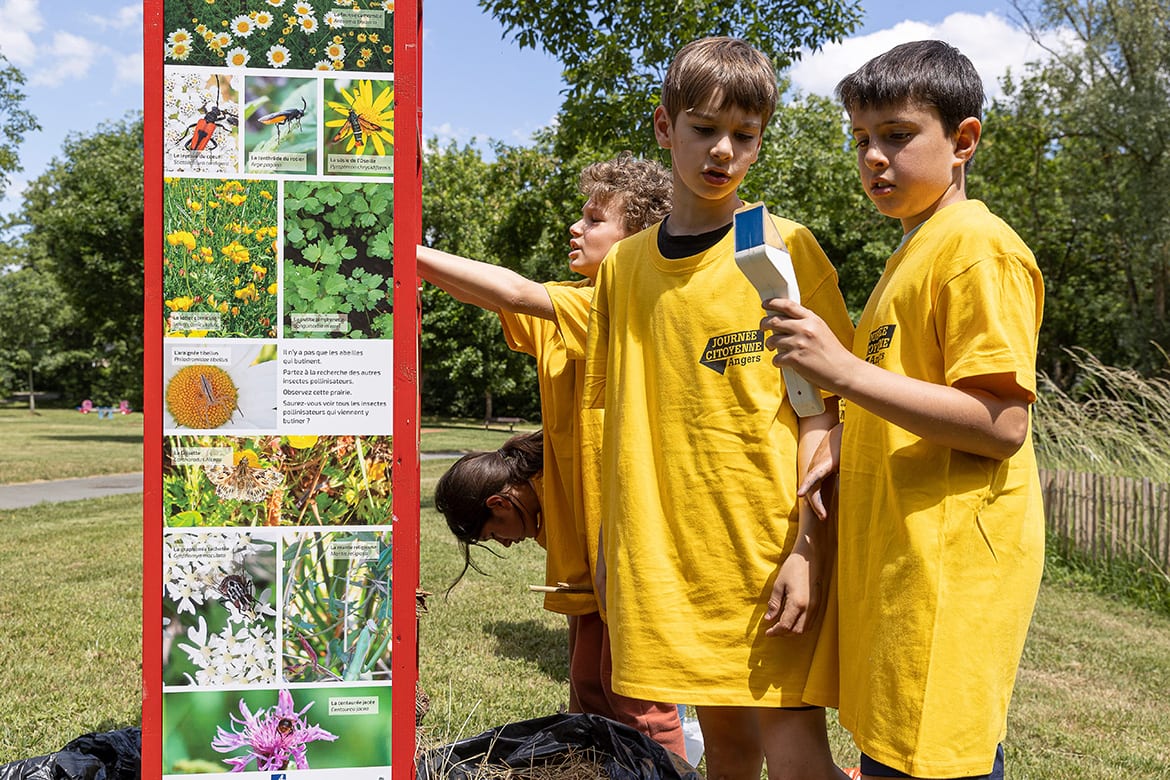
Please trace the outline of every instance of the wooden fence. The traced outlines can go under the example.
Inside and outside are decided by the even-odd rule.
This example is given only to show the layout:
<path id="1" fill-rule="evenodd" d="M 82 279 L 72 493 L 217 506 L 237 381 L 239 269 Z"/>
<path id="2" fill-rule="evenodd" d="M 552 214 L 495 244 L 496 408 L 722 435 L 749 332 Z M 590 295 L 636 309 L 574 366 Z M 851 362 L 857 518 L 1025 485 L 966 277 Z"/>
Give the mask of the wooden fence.
<path id="1" fill-rule="evenodd" d="M 1040 469 L 1048 530 L 1074 549 L 1095 559 L 1121 557 L 1155 563 L 1163 573 L 1170 572 L 1170 485 L 1145 479 L 1103 476 L 1089 473 Z"/>

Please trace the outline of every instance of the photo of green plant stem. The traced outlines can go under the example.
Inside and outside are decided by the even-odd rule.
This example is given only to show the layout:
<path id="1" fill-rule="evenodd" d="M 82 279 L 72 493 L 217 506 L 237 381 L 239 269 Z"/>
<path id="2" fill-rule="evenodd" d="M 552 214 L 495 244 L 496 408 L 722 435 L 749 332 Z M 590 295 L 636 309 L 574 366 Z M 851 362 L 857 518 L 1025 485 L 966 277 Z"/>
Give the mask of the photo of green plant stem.
<path id="1" fill-rule="evenodd" d="M 390 523 L 392 490 L 391 477 L 392 438 L 387 436 L 272 436 L 240 437 L 213 435 L 165 436 L 163 458 L 164 516 L 167 527 L 312 526 L 382 525 Z"/>
<path id="2" fill-rule="evenodd" d="M 393 184 L 341 182 L 333 183 L 287 182 L 284 197 L 285 243 L 284 276 L 285 337 L 336 338 L 393 338 L 391 283 L 393 276 Z"/>
<path id="3" fill-rule="evenodd" d="M 391 531 L 381 532 L 340 532 L 301 534 L 287 540 L 284 552 L 284 605 L 283 676 L 287 682 L 344 682 L 390 680 L 392 627 L 391 610 L 392 554 Z"/>

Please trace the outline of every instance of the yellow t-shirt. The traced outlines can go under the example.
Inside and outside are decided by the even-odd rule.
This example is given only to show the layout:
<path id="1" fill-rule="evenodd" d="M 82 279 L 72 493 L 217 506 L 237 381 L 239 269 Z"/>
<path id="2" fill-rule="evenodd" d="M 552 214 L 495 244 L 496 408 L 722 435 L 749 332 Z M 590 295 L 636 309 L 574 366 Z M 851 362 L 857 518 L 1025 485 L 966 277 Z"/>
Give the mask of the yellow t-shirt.
<path id="1" fill-rule="evenodd" d="M 1038 589 L 1043 562 L 1044 520 L 1031 436 L 1011 459 L 997 461 L 932 444 L 852 404 L 846 404 L 842 450 L 839 519 L 840 719 L 864 753 L 913 776 L 946 777 L 986 774 L 1005 732 L 1008 703 Z M 885 369 L 934 383 L 950 385 L 964 377 L 1006 373 L 1034 400 L 1036 343 L 1043 307 L 1042 279 L 1032 254 L 1019 237 L 979 201 L 965 201 L 939 210 L 891 256 L 855 331 L 854 353 Z"/>
<path id="2" fill-rule="evenodd" d="M 658 226 L 617 243 L 601 267 L 587 342 L 585 404 L 605 408 L 601 492 L 614 689 L 628 697 L 716 706 L 800 706 L 820 626 L 799 637 L 765 637 L 763 616 L 778 567 L 793 545 L 796 533 L 797 417 L 786 397 L 781 372 L 771 362 L 759 324 L 764 314 L 756 291 L 736 266 L 731 232 L 709 250 L 689 258 L 668 260 L 657 251 Z M 853 332 L 832 266 L 807 228 L 778 218 L 776 225 L 793 258 L 804 304 L 823 317 L 845 345 Z"/>
<path id="3" fill-rule="evenodd" d="M 509 347 L 536 357 L 542 416 L 544 457 L 542 511 L 546 565 L 546 584 L 551 586 L 561 582 L 592 588 L 592 564 L 596 559 L 596 540 L 591 555 L 582 506 L 581 468 L 579 414 L 583 377 L 582 362 L 567 355 L 560 322 L 502 311 L 499 315 Z M 583 310 L 586 326 L 593 289 L 587 281 L 574 282 L 552 282 L 545 285 L 559 317 L 567 323 L 566 331 L 572 334 Z M 598 610 L 596 597 L 591 590 L 587 593 L 547 593 L 544 600 L 545 609 L 569 615 L 584 615 Z"/>

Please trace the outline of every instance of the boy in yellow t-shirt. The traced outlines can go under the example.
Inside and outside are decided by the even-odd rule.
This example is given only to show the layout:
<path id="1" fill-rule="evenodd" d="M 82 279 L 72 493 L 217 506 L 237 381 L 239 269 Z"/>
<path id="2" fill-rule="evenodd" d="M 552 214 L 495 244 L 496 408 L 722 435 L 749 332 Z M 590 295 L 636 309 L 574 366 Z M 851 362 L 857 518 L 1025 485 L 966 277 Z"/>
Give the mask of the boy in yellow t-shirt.
<path id="1" fill-rule="evenodd" d="M 824 516 L 819 481 L 839 465 L 840 718 L 862 752 L 862 777 L 1002 778 L 1007 710 L 1043 566 L 1044 520 L 1028 415 L 1036 393 L 1034 365 L 1043 305 L 1042 278 L 1031 252 L 1011 228 L 966 194 L 966 172 L 980 140 L 983 93 L 980 77 L 966 57 L 942 41 L 923 41 L 895 47 L 842 80 L 836 89 L 850 116 L 862 187 L 881 213 L 900 220 L 905 234 L 874 289 L 859 322 L 851 354 L 838 343 L 811 311 L 779 299 L 766 304 L 779 315 L 764 319 L 776 363 L 790 366 L 845 400 L 843 424 L 817 458 L 802 488 Z"/>
<path id="2" fill-rule="evenodd" d="M 843 777 L 831 761 L 823 709 L 808 706 L 808 696 L 826 699 L 835 695 L 836 679 L 812 678 L 823 618 L 817 615 L 829 577 L 824 526 L 796 500 L 804 465 L 837 417 L 833 411 L 800 420 L 787 398 L 781 372 L 765 360 L 759 296 L 734 260 L 733 213 L 742 205 L 737 190 L 756 157 L 778 97 L 776 76 L 767 58 L 741 40 L 708 37 L 681 48 L 668 69 L 652 124 L 659 144 L 671 152 L 675 205 L 662 223 L 616 244 L 599 270 L 586 356 L 586 403 L 605 409 L 601 483 L 606 606 L 611 627 L 614 689 L 626 695 L 695 704 L 703 733 L 709 777 L 758 780 L 765 759 L 771 780 Z M 776 229 L 791 255 L 804 303 L 830 322 L 844 343 L 853 333 L 834 269 L 807 228 L 775 217 Z"/>
<path id="3" fill-rule="evenodd" d="M 506 491 L 483 502 L 476 512 L 462 506 L 447 513 L 448 523 L 463 544 L 465 570 L 470 564 L 470 545 L 490 539 L 506 546 L 533 537 L 546 548 L 546 585 L 570 584 L 578 592 L 552 591 L 545 596 L 545 608 L 569 617 L 570 711 L 602 715 L 634 727 L 675 753 L 684 754 L 683 735 L 676 705 L 615 694 L 609 683 L 609 636 L 592 587 L 600 522 L 597 503 L 601 416 L 594 410 L 582 410 L 583 359 L 594 277 L 612 244 L 659 221 L 669 208 L 671 193 L 669 173 L 657 163 L 635 159 L 629 152 L 583 169 L 579 187 L 587 199 L 580 219 L 570 227 L 570 269 L 586 277 L 582 281 L 535 283 L 506 268 L 471 260 L 420 246 L 417 254 L 419 275 L 461 300 L 498 313 L 510 348 L 535 356 L 541 400 L 543 439 L 540 451 L 540 495 L 512 495 Z M 534 506 L 538 512 L 527 523 L 485 524 L 499 503 L 505 513 L 515 507 Z"/>

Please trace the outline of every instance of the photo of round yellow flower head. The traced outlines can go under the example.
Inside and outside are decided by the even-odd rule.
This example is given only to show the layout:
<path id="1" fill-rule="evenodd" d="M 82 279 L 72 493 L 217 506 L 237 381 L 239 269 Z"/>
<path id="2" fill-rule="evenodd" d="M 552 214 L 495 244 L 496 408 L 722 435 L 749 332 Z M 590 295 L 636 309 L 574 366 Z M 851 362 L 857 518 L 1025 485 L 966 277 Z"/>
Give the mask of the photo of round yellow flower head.
<path id="1" fill-rule="evenodd" d="M 167 0 L 164 9 L 164 28 L 166 35 L 164 56 L 166 64 L 307 70 L 393 72 L 393 22 L 394 0 L 252 0 L 248 4 L 207 0 Z"/>
<path id="2" fill-rule="evenodd" d="M 164 397 L 167 414 L 164 420 L 164 429 L 180 431 L 185 429 L 204 430 L 245 430 L 270 431 L 276 427 L 277 373 L 277 349 L 275 345 L 193 342 L 167 341 L 164 351 Z"/>
<path id="3" fill-rule="evenodd" d="M 164 228 L 163 267 L 164 332 L 167 337 L 273 338 L 277 337 L 277 182 L 252 180 L 190 179 L 169 177 L 164 180 L 163 199 Z"/>

